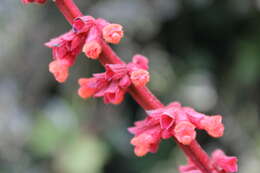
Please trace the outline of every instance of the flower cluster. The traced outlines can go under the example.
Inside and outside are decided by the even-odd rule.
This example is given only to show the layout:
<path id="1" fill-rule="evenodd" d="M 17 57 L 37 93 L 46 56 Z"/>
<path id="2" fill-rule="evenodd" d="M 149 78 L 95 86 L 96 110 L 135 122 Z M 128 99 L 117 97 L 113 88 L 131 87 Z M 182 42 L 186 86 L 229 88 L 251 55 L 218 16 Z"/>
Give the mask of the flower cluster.
<path id="1" fill-rule="evenodd" d="M 180 103 L 174 102 L 165 107 L 153 110 L 146 111 L 148 115 L 144 120 L 136 122 L 134 127 L 129 128 L 129 131 L 136 136 L 131 140 L 131 144 L 135 146 L 135 154 L 138 156 L 143 156 L 149 152 L 156 152 L 161 139 L 167 139 L 171 137 L 175 137 L 179 142 L 185 145 L 189 145 L 196 137 L 196 133 L 195 128 L 200 129 L 206 130 L 209 135 L 213 137 L 221 137 L 224 131 L 224 127 L 222 123 L 222 117 L 219 115 L 211 116 L 207 116 L 201 113 L 196 112 L 195 110 L 189 107 L 182 107 Z"/>
<path id="2" fill-rule="evenodd" d="M 26 4 L 31 3 L 35 3 L 42 4 L 46 2 L 48 0 L 21 0 L 22 2 L 22 3 Z"/>
<path id="3" fill-rule="evenodd" d="M 222 150 L 218 149 L 212 153 L 211 158 L 215 167 L 220 171 L 225 171 L 226 173 L 230 173 L 237 172 L 238 170 L 238 166 L 237 164 L 238 160 L 236 157 L 230 156 L 226 156 L 224 152 Z M 180 166 L 179 169 L 180 173 L 202 173 L 192 162 L 191 160 L 188 160 L 188 164 L 183 166 Z"/>
<path id="4" fill-rule="evenodd" d="M 49 65 L 49 71 L 54 74 L 55 79 L 59 82 L 64 82 L 67 80 L 69 73 L 69 69 L 74 63 L 77 56 L 83 51 L 88 58 L 94 59 L 98 59 L 102 51 L 102 41 L 105 41 L 109 43 L 118 44 L 123 37 L 123 33 L 122 26 L 118 24 L 112 24 L 103 19 L 95 19 L 90 16 L 85 16 L 74 19 L 73 24 L 73 28 L 68 32 L 56 38 L 52 39 L 44 45 L 48 46 L 46 47 L 52 48 L 53 54 L 53 61 Z"/>
<path id="5" fill-rule="evenodd" d="M 140 87 L 145 86 L 149 80 L 148 63 L 148 59 L 140 55 L 135 55 L 132 62 L 128 64 L 108 64 L 105 66 L 106 72 L 97 74 L 94 74 L 92 78 L 83 78 L 79 79 L 80 89 L 79 88 L 78 93 L 82 98 L 86 99 L 90 97 L 103 97 L 105 103 L 117 104 L 121 103 L 123 99 L 128 87 L 132 84 Z"/>

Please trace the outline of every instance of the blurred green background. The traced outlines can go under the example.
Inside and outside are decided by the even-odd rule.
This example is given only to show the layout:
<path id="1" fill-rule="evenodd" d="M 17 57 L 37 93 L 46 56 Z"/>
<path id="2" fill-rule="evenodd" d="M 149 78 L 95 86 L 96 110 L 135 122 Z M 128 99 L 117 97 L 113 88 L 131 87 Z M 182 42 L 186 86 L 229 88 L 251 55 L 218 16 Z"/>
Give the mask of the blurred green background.
<path id="1" fill-rule="evenodd" d="M 177 172 L 177 165 L 186 163 L 184 156 L 172 140 L 163 141 L 157 154 L 150 154 L 142 159 L 134 156 L 132 147 L 129 143 L 131 136 L 127 131 L 127 127 L 132 126 L 134 121 L 145 118 L 144 111 L 128 96 L 121 106 L 104 105 L 101 99 L 82 100 L 77 94 L 78 85 L 76 80 L 81 77 L 88 77 L 93 73 L 104 71 L 97 61 L 90 60 L 81 55 L 72 69 L 70 79 L 64 84 L 58 84 L 48 71 L 48 64 L 51 60 L 51 50 L 43 46 L 44 42 L 67 31 L 70 27 L 51 1 L 44 6 L 36 5 L 22 5 L 19 0 L 0 0 L 0 160 L 0 173 L 149 173 L 172 173 Z M 199 132 L 198 139 L 202 146 L 209 152 L 217 148 L 222 148 L 230 155 L 235 155 L 239 157 L 239 168 L 241 173 L 260 173 L 260 128 L 259 124 L 260 98 L 260 0 L 228 0 L 224 1 L 216 0 L 75 0 L 83 12 L 98 17 L 102 17 L 116 23 L 122 24 L 125 28 L 126 36 L 120 45 L 113 47 L 125 61 L 130 61 L 135 52 L 143 54 L 150 58 L 150 70 L 152 78 L 149 87 L 165 104 L 177 100 L 187 106 L 191 106 L 202 112 L 209 114 L 222 114 L 226 128 L 224 137 L 217 139 L 210 138 L 203 132 Z"/>

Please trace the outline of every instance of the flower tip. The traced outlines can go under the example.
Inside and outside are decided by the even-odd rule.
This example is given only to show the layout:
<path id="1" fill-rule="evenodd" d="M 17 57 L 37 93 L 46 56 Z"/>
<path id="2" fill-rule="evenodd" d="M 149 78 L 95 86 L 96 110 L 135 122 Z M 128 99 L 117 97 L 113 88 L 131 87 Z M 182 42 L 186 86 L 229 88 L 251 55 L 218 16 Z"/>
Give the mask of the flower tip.
<path id="1" fill-rule="evenodd" d="M 223 169 L 227 172 L 234 173 L 232 172 L 237 172 L 238 170 L 238 163 L 237 165 L 238 159 L 236 157 L 232 156 L 226 156 L 224 152 L 222 150 L 219 149 L 215 150 L 212 154 L 212 158 L 213 160 L 217 165 L 218 166 Z"/>
<path id="2" fill-rule="evenodd" d="M 54 76 L 57 81 L 61 83 L 65 82 L 67 80 L 69 73 L 69 66 L 65 64 L 61 61 L 57 60 L 53 61 L 49 64 L 49 70 Z"/>
<path id="3" fill-rule="evenodd" d="M 102 31 L 103 37 L 106 42 L 114 44 L 118 44 L 120 42 L 124 35 L 123 28 L 120 24 L 109 24 L 105 26 Z"/>
<path id="4" fill-rule="evenodd" d="M 201 120 L 201 124 L 203 128 L 207 131 L 210 136 L 217 138 L 223 136 L 224 130 L 224 125 L 222 123 L 222 116 L 218 115 L 214 116 L 206 117 Z"/>
<path id="5" fill-rule="evenodd" d="M 89 83 L 93 81 L 95 79 L 93 78 L 82 78 L 78 80 L 78 82 L 80 86 L 80 88 L 78 90 L 78 94 L 81 98 L 86 99 L 87 99 L 93 96 L 96 91 L 97 90 L 93 87 L 89 87 Z"/>
<path id="6" fill-rule="evenodd" d="M 179 123 L 175 126 L 174 130 L 174 134 L 178 141 L 183 144 L 185 145 L 189 145 L 196 137 L 195 126 L 189 122 L 187 121 L 183 121 Z"/>
<path id="7" fill-rule="evenodd" d="M 138 136 L 137 136 L 132 139 L 130 143 L 135 147 L 134 151 L 136 156 L 141 157 L 145 156 L 150 150 L 150 145 L 152 142 L 152 136 L 147 134 L 142 134 Z"/>
<path id="8" fill-rule="evenodd" d="M 134 152 L 136 156 L 141 157 L 145 156 L 149 151 L 147 148 L 139 147 L 135 147 Z"/>
<path id="9" fill-rule="evenodd" d="M 141 69 L 137 70 L 132 72 L 130 77 L 133 84 L 138 87 L 142 87 L 144 86 L 149 82 L 150 78 L 149 72 L 145 70 Z"/>
<path id="10" fill-rule="evenodd" d="M 133 56 L 133 63 L 139 65 L 140 67 L 141 68 L 145 70 L 148 70 L 149 68 L 148 63 L 149 65 L 149 61 L 148 58 L 145 57 L 145 56 L 138 54 L 137 54 Z"/>
<path id="11" fill-rule="evenodd" d="M 124 99 L 124 95 L 123 95 L 124 93 L 123 92 L 119 92 L 118 94 L 113 93 L 109 93 L 105 95 L 104 102 L 107 103 L 111 103 L 115 105 L 121 104 Z"/>
<path id="12" fill-rule="evenodd" d="M 93 94 L 93 91 L 88 88 L 84 87 L 82 87 L 78 89 L 78 94 L 81 98 L 86 99 L 90 98 Z"/>
<path id="13" fill-rule="evenodd" d="M 101 54 L 102 50 L 101 46 L 98 42 L 93 40 L 94 41 L 92 41 L 85 43 L 85 44 L 82 50 L 85 54 L 85 55 L 91 59 L 98 59 L 100 54 Z"/>

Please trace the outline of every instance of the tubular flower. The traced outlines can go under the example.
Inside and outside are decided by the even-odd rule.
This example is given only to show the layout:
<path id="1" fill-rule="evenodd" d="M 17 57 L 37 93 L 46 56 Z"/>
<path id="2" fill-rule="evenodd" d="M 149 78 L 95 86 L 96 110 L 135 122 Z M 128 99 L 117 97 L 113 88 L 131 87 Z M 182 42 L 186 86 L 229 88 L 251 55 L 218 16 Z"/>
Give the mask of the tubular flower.
<path id="1" fill-rule="evenodd" d="M 237 158 L 232 156 L 226 156 L 224 152 L 222 150 L 218 149 L 212 153 L 211 158 L 213 163 L 217 168 L 219 170 L 223 172 L 224 173 L 231 173 L 236 172 L 238 171 Z M 191 160 L 188 160 L 188 164 L 187 165 L 183 165 L 179 167 L 179 172 L 182 173 L 202 173 L 192 162 Z"/>
<path id="2" fill-rule="evenodd" d="M 49 71 L 54 75 L 56 80 L 61 83 L 66 81 L 68 77 L 69 69 L 69 63 L 65 60 L 56 60 L 52 61 L 49 65 Z"/>
<path id="3" fill-rule="evenodd" d="M 50 63 L 49 67 L 49 71 L 54 74 L 55 78 L 58 82 L 65 82 L 68 77 L 69 73 L 69 69 L 74 63 L 77 56 L 83 51 L 87 57 L 91 59 L 98 59 L 102 52 L 102 48 L 101 43 L 103 39 L 108 42 L 115 43 L 119 43 L 123 35 L 122 26 L 117 24 L 111 24 L 103 19 L 96 19 L 90 16 L 84 16 L 82 17 L 75 18 L 72 24 L 72 30 L 56 38 L 50 40 L 50 41 L 44 44 L 48 47 L 52 48 L 54 61 Z M 149 80 L 149 76 L 140 74 L 139 77 L 133 77 L 138 85 L 145 85 Z M 44 2 L 43 0 L 33 1 L 27 0 L 23 0 L 24 3 L 35 2 Z M 118 96 L 120 98 L 123 94 L 121 90 L 117 92 Z M 61 60 L 67 62 L 65 66 L 60 63 Z M 113 96 L 113 94 L 108 94 L 108 98 Z M 137 78 L 143 78 L 140 82 Z M 118 99 L 116 102 L 120 102 Z"/>
<path id="4" fill-rule="evenodd" d="M 130 76 L 131 80 L 135 86 L 140 87 L 144 86 L 148 83 L 150 79 L 149 72 L 145 70 L 141 69 L 139 70 L 133 71 Z"/>
<path id="5" fill-rule="evenodd" d="M 128 64 L 108 64 L 105 66 L 106 72 L 97 74 L 94 74 L 92 78 L 83 78 L 79 80 L 80 87 L 78 93 L 82 98 L 97 97 L 103 97 L 104 102 L 106 103 L 119 104 L 123 101 L 124 97 L 125 94 L 128 88 L 132 83 L 135 84 L 131 79 L 131 74 L 135 73 L 137 71 L 144 70 L 142 69 L 141 69 L 139 65 L 134 63 L 135 62 L 132 62 Z M 140 76 L 135 79 L 136 80 L 137 80 L 144 85 L 148 82 L 146 78 L 146 82 L 142 82 L 144 77 Z M 150 73 L 146 72 L 146 76 Z"/>
<path id="6" fill-rule="evenodd" d="M 118 44 L 121 40 L 124 34 L 123 29 L 123 27 L 121 25 L 117 24 L 109 24 L 105 26 L 102 31 L 104 40 L 109 43 L 116 44 Z"/>
<path id="7" fill-rule="evenodd" d="M 52 48 L 53 56 L 54 61 L 51 62 L 49 66 L 49 71 L 54 74 L 55 78 L 58 82 L 65 82 L 68 76 L 69 71 L 68 73 L 69 67 L 70 67 L 74 64 L 76 57 L 81 51 L 82 47 L 84 43 L 84 37 L 81 35 L 76 35 L 72 30 L 67 33 L 51 40 L 45 44 L 47 47 Z M 60 76 L 64 76 L 62 77 L 63 79 L 61 81 Z"/>
<path id="8" fill-rule="evenodd" d="M 185 145 L 189 145 L 196 137 L 196 133 L 195 128 L 201 129 L 205 129 L 211 136 L 216 137 L 223 135 L 224 126 L 221 122 L 221 116 L 207 116 L 203 114 L 197 112 L 193 109 L 188 107 L 182 107 L 180 103 L 174 102 L 166 106 L 158 109 L 146 111 L 149 116 L 145 120 L 135 123 L 135 127 L 129 128 L 129 131 L 135 135 L 134 140 L 135 138 L 139 139 L 140 134 L 147 134 L 147 129 L 153 129 L 153 133 L 156 128 L 156 132 L 160 139 L 167 139 L 173 137 L 177 139 L 181 143 Z M 131 142 L 135 147 L 143 148 L 135 143 Z M 156 136 L 153 138 L 159 138 Z M 158 146 L 159 142 L 156 143 Z"/>
<path id="9" fill-rule="evenodd" d="M 140 157 L 145 155 L 149 152 L 155 153 L 158 149 L 161 139 L 161 130 L 159 125 L 157 121 L 154 119 L 150 117 L 145 117 L 147 118 L 141 121 L 137 121 L 135 124 L 135 127 L 128 128 L 129 132 L 130 132 L 136 136 L 131 140 L 131 144 L 135 146 L 135 148 L 134 150 L 136 155 Z"/>
<path id="10" fill-rule="evenodd" d="M 86 40 L 83 48 L 83 52 L 84 52 L 86 56 L 92 59 L 98 59 L 101 52 L 102 52 L 102 48 L 100 44 L 99 35 L 96 27 L 92 27 L 89 32 L 88 36 Z"/>
<path id="11" fill-rule="evenodd" d="M 21 0 L 21 2 L 25 4 L 32 3 L 44 4 L 47 0 Z"/>
<path id="12" fill-rule="evenodd" d="M 232 156 L 226 156 L 224 152 L 222 150 L 218 149 L 213 152 L 211 158 L 212 156 L 212 159 L 219 169 L 223 169 L 225 171 L 229 173 L 237 172 L 238 170 L 238 164 L 237 166 L 238 159 L 236 157 Z"/>

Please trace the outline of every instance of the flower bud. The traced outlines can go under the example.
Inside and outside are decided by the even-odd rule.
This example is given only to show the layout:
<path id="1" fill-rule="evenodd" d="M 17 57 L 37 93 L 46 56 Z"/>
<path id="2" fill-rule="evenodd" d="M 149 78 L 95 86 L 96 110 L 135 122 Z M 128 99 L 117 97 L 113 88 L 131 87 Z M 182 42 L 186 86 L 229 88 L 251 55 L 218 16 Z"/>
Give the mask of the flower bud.
<path id="1" fill-rule="evenodd" d="M 66 61 L 60 60 L 56 60 L 52 61 L 49 65 L 49 70 L 54 76 L 57 81 L 61 83 L 65 82 L 67 80 L 69 73 L 69 67 Z"/>
<path id="2" fill-rule="evenodd" d="M 97 41 L 93 40 L 92 41 L 86 42 L 83 48 L 83 52 L 84 52 L 86 56 L 92 59 L 98 59 L 100 54 L 101 54 L 102 50 L 101 46 Z"/>
<path id="3" fill-rule="evenodd" d="M 212 154 L 212 159 L 218 167 L 222 168 L 225 172 L 227 172 L 231 173 L 236 172 L 238 171 L 238 167 L 237 163 L 238 159 L 236 157 L 230 156 L 226 156 L 224 152 L 222 150 L 219 149 L 215 150 Z"/>
<path id="4" fill-rule="evenodd" d="M 78 94 L 79 96 L 85 99 L 89 99 L 87 98 L 92 97 L 96 90 L 96 88 L 92 87 L 91 86 L 91 82 L 95 82 L 95 79 L 93 78 L 83 78 L 79 79 L 80 89 L 79 87 Z"/>
<path id="5" fill-rule="evenodd" d="M 218 138 L 216 137 L 221 137 L 223 135 L 224 131 L 224 125 L 222 123 L 222 117 L 219 115 L 215 115 L 217 116 L 206 116 L 200 121 L 201 127 L 207 131 L 209 135 L 211 135 L 213 137 Z"/>
<path id="6" fill-rule="evenodd" d="M 104 27 L 102 32 L 104 40 L 109 43 L 116 44 L 118 44 L 121 40 L 124 34 L 123 29 L 122 31 L 123 27 L 121 25 L 117 24 L 109 24 Z"/>
<path id="7" fill-rule="evenodd" d="M 149 72 L 145 70 L 141 69 L 137 70 L 132 72 L 131 73 L 130 77 L 133 84 L 138 87 L 142 87 L 146 85 L 149 81 L 150 79 Z"/>
<path id="8" fill-rule="evenodd" d="M 185 145 L 189 145 L 196 137 L 195 126 L 189 122 L 187 121 L 182 121 L 180 122 L 175 126 L 174 131 L 174 135 L 180 143 L 184 144 Z"/>

